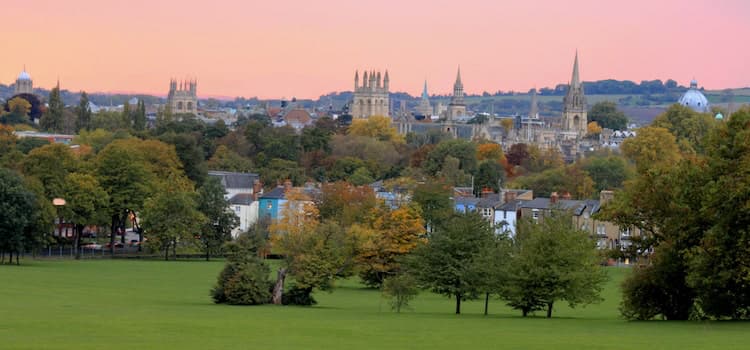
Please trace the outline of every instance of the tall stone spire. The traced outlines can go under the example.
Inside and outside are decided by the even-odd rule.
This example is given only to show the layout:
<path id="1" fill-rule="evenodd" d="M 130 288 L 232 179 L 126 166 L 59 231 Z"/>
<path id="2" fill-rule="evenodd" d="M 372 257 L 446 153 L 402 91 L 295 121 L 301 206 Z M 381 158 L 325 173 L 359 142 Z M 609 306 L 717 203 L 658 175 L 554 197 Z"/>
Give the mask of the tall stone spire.
<path id="1" fill-rule="evenodd" d="M 354 79 L 355 85 L 354 84 L 355 92 L 359 85 L 359 79 L 358 70 L 355 70 L 355 75 Z"/>
<path id="2" fill-rule="evenodd" d="M 578 88 L 580 85 L 579 72 L 578 55 L 577 50 L 576 50 L 574 63 L 572 77 L 570 82 L 571 88 Z"/>
<path id="3" fill-rule="evenodd" d="M 425 79 L 424 86 L 422 94 L 422 99 L 429 99 L 429 96 L 427 86 L 427 82 Z"/>
<path id="4" fill-rule="evenodd" d="M 462 81 L 461 80 L 460 67 L 459 65 L 456 80 L 454 84 L 453 95 L 450 103 L 453 105 L 464 105 L 464 93 Z"/>
<path id="5" fill-rule="evenodd" d="M 389 77 L 388 70 L 386 70 L 385 73 L 383 83 L 383 87 L 386 91 L 386 93 L 389 89 Z"/>

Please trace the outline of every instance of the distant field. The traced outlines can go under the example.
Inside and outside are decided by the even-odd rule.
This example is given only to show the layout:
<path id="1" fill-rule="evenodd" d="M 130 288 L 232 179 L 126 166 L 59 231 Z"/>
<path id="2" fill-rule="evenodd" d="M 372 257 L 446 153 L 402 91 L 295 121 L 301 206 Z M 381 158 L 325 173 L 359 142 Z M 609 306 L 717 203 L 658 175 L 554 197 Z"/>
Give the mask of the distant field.
<path id="1" fill-rule="evenodd" d="M 433 294 L 422 294 L 414 301 L 414 310 L 399 314 L 391 312 L 377 291 L 364 289 L 354 281 L 347 281 L 332 293 L 317 293 L 319 304 L 314 307 L 234 307 L 213 304 L 207 294 L 223 264 L 219 262 L 101 261 L 54 261 L 32 262 L 26 260 L 23 266 L 0 266 L 0 348 L 7 349 L 453 349 L 746 349 L 750 339 L 750 324 L 737 322 L 627 322 L 618 318 L 618 284 L 629 270 L 608 268 L 611 279 L 604 292 L 605 303 L 574 310 L 562 306 L 556 311 L 554 320 L 536 317 L 524 319 L 495 299 L 490 303 L 490 316 L 484 318 L 482 302 L 469 302 L 464 305 L 465 315 L 453 315 L 453 301 Z"/>

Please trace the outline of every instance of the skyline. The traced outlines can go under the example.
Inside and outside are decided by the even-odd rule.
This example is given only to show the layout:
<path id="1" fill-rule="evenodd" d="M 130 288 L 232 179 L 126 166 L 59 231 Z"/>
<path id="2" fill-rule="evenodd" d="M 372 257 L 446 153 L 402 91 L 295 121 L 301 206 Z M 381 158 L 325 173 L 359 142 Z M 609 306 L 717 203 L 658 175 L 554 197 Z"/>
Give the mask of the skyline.
<path id="1" fill-rule="evenodd" d="M 331 92 L 352 90 L 355 70 L 387 69 L 391 77 L 391 91 L 419 96 L 426 78 L 430 94 L 450 94 L 458 65 L 468 94 L 511 90 L 523 92 L 535 87 L 551 87 L 569 81 L 576 49 L 579 54 L 582 81 L 606 79 L 633 80 L 673 79 L 686 86 L 693 77 L 707 89 L 750 86 L 750 50 L 741 44 L 750 34 L 746 16 L 750 11 L 750 3 L 741 0 L 680 2 L 676 1 L 612 3 L 584 0 L 562 3 L 547 1 L 496 4 L 492 1 L 464 1 L 459 9 L 450 1 L 379 1 L 377 5 L 337 0 L 312 3 L 297 1 L 266 2 L 220 1 L 208 6 L 196 1 L 177 1 L 111 3 L 89 0 L 58 2 L 44 0 L 14 1 L 4 6 L 4 13 L 25 13 L 29 16 L 5 16 L 4 25 L 8 32 L 0 40 L 5 54 L 0 70 L 0 83 L 12 85 L 25 64 L 37 87 L 51 88 L 59 77 L 63 89 L 74 91 L 143 93 L 163 96 L 167 93 L 170 79 L 196 78 L 199 96 L 279 98 L 315 98 Z"/>

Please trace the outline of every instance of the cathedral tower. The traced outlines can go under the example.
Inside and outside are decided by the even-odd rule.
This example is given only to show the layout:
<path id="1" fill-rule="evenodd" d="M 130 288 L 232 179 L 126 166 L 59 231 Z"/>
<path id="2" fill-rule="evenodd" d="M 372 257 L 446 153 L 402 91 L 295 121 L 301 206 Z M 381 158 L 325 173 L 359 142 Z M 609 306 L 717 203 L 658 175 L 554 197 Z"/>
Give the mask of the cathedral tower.
<path id="1" fill-rule="evenodd" d="M 456 80 L 454 84 L 453 93 L 451 100 L 448 106 L 447 113 L 447 120 L 454 121 L 456 117 L 466 115 L 466 106 L 464 100 L 464 90 L 463 85 L 461 80 L 460 67 L 458 69 Z"/>
<path id="2" fill-rule="evenodd" d="M 197 115 L 197 107 L 198 103 L 197 94 L 197 80 L 181 81 L 178 88 L 177 80 L 173 79 L 170 82 L 170 87 L 167 100 L 167 103 L 170 107 L 173 114 L 188 113 Z"/>
<path id="3" fill-rule="evenodd" d="M 371 71 L 370 72 L 364 71 L 362 78 L 362 85 L 359 84 L 359 76 L 358 71 L 355 71 L 354 83 L 354 94 L 352 103 L 350 109 L 350 113 L 353 118 L 368 118 L 375 115 L 388 117 L 390 104 L 389 101 L 389 87 L 390 81 L 387 69 L 381 76 L 381 72 Z"/>
<path id="4" fill-rule="evenodd" d="M 576 132 L 580 136 L 584 136 L 587 131 L 587 110 L 586 101 L 582 84 L 579 77 L 579 67 L 577 50 L 574 63 L 572 76 L 567 93 L 563 101 L 563 112 L 561 122 L 562 131 Z"/>

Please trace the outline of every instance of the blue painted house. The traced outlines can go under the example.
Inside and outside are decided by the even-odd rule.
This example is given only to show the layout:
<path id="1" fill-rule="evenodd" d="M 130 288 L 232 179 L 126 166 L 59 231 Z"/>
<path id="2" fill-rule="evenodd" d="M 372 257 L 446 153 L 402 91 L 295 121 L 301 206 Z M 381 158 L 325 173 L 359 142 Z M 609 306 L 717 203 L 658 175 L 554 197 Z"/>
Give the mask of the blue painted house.
<path id="1" fill-rule="evenodd" d="M 270 191 L 266 192 L 258 198 L 259 203 L 258 214 L 259 219 L 269 217 L 273 220 L 278 219 L 281 211 L 284 207 L 284 205 L 287 201 L 285 196 L 286 188 L 282 186 L 279 186 Z"/>

